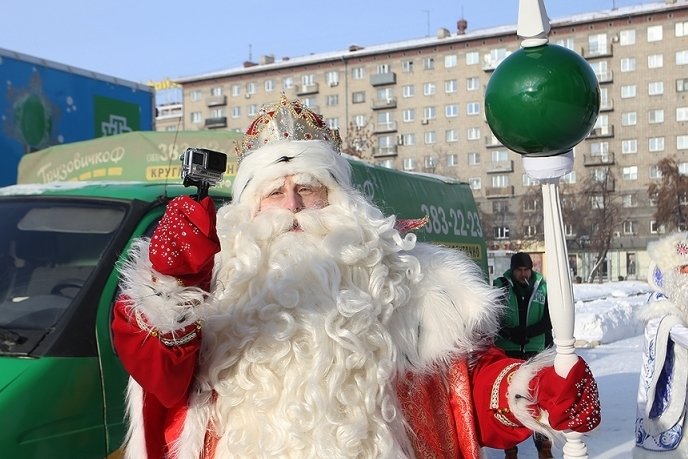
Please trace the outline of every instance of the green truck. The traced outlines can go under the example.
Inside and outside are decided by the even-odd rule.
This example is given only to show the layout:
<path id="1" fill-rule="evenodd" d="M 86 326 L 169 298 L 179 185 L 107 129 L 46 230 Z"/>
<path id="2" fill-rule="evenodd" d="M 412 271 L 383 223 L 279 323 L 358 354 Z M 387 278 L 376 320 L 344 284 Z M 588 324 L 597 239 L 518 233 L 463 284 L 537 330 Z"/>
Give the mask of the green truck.
<path id="1" fill-rule="evenodd" d="M 127 377 L 114 351 L 110 333 L 111 307 L 118 292 L 118 262 L 124 258 L 133 239 L 151 234 L 171 198 L 194 191 L 179 184 L 177 152 L 168 145 L 191 145 L 228 151 L 228 146 L 198 134 L 133 133 L 61 146 L 28 155 L 19 170 L 21 184 L 0 189 L 0 322 L 0 450 L 6 458 L 120 458 L 124 431 L 124 394 Z M 487 268 L 486 249 L 473 196 L 465 183 L 380 168 L 352 159 L 356 186 L 386 212 L 405 218 L 431 217 L 427 226 L 417 232 L 419 239 L 456 247 L 467 252 L 483 269 Z M 231 199 L 229 191 L 235 165 L 229 162 L 226 183 L 211 189 L 211 195 L 221 204 Z M 43 180 L 48 171 L 62 171 L 61 181 Z M 98 152 L 98 160 L 89 160 L 92 151 Z"/>

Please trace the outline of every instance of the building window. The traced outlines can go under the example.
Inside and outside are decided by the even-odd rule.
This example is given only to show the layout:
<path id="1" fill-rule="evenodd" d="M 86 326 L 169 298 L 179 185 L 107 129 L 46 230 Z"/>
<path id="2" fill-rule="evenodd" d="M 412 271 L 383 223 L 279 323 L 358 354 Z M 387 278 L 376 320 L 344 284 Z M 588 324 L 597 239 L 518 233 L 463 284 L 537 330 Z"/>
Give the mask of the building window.
<path id="1" fill-rule="evenodd" d="M 329 106 L 337 106 L 338 104 L 338 97 L 340 97 L 336 94 L 332 95 L 328 95 L 326 99 L 326 105 Z"/>
<path id="2" fill-rule="evenodd" d="M 560 179 L 561 183 L 573 184 L 576 183 L 576 175 L 575 171 L 572 171 L 566 174 Z"/>
<path id="3" fill-rule="evenodd" d="M 648 56 L 647 61 L 648 59 L 648 68 L 652 69 L 656 68 L 660 68 L 663 67 L 663 54 L 653 54 Z"/>
<path id="4" fill-rule="evenodd" d="M 364 103 L 365 101 L 365 92 L 363 91 L 356 91 L 352 93 L 352 102 L 353 104 Z"/>
<path id="5" fill-rule="evenodd" d="M 637 117 L 636 112 L 625 112 L 627 113 L 622 113 L 622 125 L 625 126 L 631 126 L 636 125 L 637 121 Z"/>
<path id="6" fill-rule="evenodd" d="M 526 212 L 533 212 L 537 210 L 538 208 L 538 200 L 535 198 L 527 198 L 529 199 L 524 199 L 523 204 L 523 210 Z"/>
<path id="7" fill-rule="evenodd" d="M 621 97 L 624 98 L 632 98 L 636 96 L 636 86 L 634 85 L 625 85 L 621 86 Z"/>
<path id="8" fill-rule="evenodd" d="M 423 119 L 426 120 L 431 120 L 436 118 L 436 107 L 432 106 L 427 106 L 429 107 L 424 107 L 423 112 Z"/>
<path id="9" fill-rule="evenodd" d="M 676 91 L 679 92 L 684 92 L 688 91 L 688 79 L 679 79 L 677 80 L 676 81 Z"/>
<path id="10" fill-rule="evenodd" d="M 526 237 L 532 237 L 536 235 L 537 233 L 537 226 L 533 225 L 526 225 L 524 228 L 524 233 Z"/>
<path id="11" fill-rule="evenodd" d="M 595 196 L 591 196 L 591 208 L 594 209 L 603 209 L 604 207 L 604 197 L 600 195 L 593 195 Z"/>
<path id="12" fill-rule="evenodd" d="M 469 152 L 467 155 L 468 161 L 468 165 L 471 166 L 476 166 L 480 164 L 480 153 L 478 152 Z"/>
<path id="13" fill-rule="evenodd" d="M 481 178 L 479 177 L 473 177 L 468 179 L 468 181 L 470 188 L 474 190 L 478 190 L 481 189 Z"/>
<path id="14" fill-rule="evenodd" d="M 196 101 L 200 101 L 202 97 L 202 90 L 192 90 L 190 93 L 190 100 L 194 102 Z"/>
<path id="15" fill-rule="evenodd" d="M 677 51 L 675 54 L 675 61 L 676 65 L 684 65 L 688 64 L 688 50 L 685 50 L 681 51 Z"/>
<path id="16" fill-rule="evenodd" d="M 634 45 L 636 41 L 635 35 L 635 30 L 631 29 L 629 30 L 623 30 L 619 32 L 619 44 L 622 46 Z"/>
<path id="17" fill-rule="evenodd" d="M 402 88 L 402 97 L 405 98 L 409 98 L 414 96 L 415 94 L 415 90 L 414 85 L 404 85 Z"/>
<path id="18" fill-rule="evenodd" d="M 356 115 L 353 120 L 356 127 L 361 128 L 363 128 L 368 123 L 368 119 L 366 115 Z"/>
<path id="19" fill-rule="evenodd" d="M 274 80 L 269 79 L 271 80 L 266 80 L 264 83 L 265 92 L 273 92 L 275 88 L 275 85 Z"/>
<path id="20" fill-rule="evenodd" d="M 432 144 L 436 143 L 437 139 L 436 132 L 434 131 L 426 131 L 424 134 L 424 143 L 427 144 Z"/>
<path id="21" fill-rule="evenodd" d="M 504 188 L 509 186 L 509 177 L 506 175 L 493 175 L 492 178 L 492 187 L 497 188 Z"/>
<path id="22" fill-rule="evenodd" d="M 498 199 L 493 201 L 492 202 L 492 213 L 495 214 L 500 214 L 507 213 L 509 208 L 509 201 L 504 199 Z"/>
<path id="23" fill-rule="evenodd" d="M 232 107 L 231 113 L 231 117 L 237 119 L 235 118 L 239 118 L 241 114 L 241 108 L 238 106 L 234 106 L 236 107 Z"/>
<path id="24" fill-rule="evenodd" d="M 621 72 L 626 72 L 635 71 L 636 67 L 636 62 L 635 58 L 631 57 L 632 58 L 622 58 L 621 61 Z"/>
<path id="25" fill-rule="evenodd" d="M 653 26 L 649 26 L 647 29 L 647 40 L 648 42 L 652 42 L 661 41 L 663 37 L 663 26 L 661 25 L 657 25 Z"/>
<path id="26" fill-rule="evenodd" d="M 459 157 L 458 154 L 447 154 L 446 159 L 446 165 L 449 167 L 453 167 L 458 166 Z"/>
<path id="27" fill-rule="evenodd" d="M 495 226 L 493 229 L 493 233 L 494 239 L 508 239 L 509 237 L 509 227 L 507 226 Z"/>
<path id="28" fill-rule="evenodd" d="M 478 102 L 472 102 L 466 104 L 467 115 L 471 116 L 474 115 L 479 115 L 480 113 L 480 103 Z"/>
<path id="29" fill-rule="evenodd" d="M 365 78 L 365 71 L 364 67 L 356 67 L 352 68 L 352 79 L 357 80 L 361 80 Z"/>
<path id="30" fill-rule="evenodd" d="M 638 206 L 638 204 L 637 199 L 635 194 L 624 194 L 622 198 L 622 203 L 623 207 L 628 208 L 633 208 Z"/>
<path id="31" fill-rule="evenodd" d="M 677 37 L 681 37 L 688 36 L 688 21 L 683 21 L 685 22 L 677 22 L 675 25 L 675 36 Z"/>
<path id="32" fill-rule="evenodd" d="M 239 84 L 233 84 L 231 87 L 231 96 L 233 97 L 237 97 L 241 95 L 241 85 Z"/>
<path id="33" fill-rule="evenodd" d="M 257 114 L 258 108 L 257 104 L 249 104 L 247 107 L 247 116 L 249 117 L 253 117 Z"/>
<path id="34" fill-rule="evenodd" d="M 423 88 L 423 94 L 426 96 L 434 95 L 436 92 L 436 85 L 433 83 L 424 83 Z"/>
<path id="35" fill-rule="evenodd" d="M 327 118 L 325 121 L 329 128 L 333 130 L 338 130 L 339 128 L 339 119 L 337 118 Z"/>
<path id="36" fill-rule="evenodd" d="M 444 64 L 445 68 L 451 68 L 456 67 L 458 62 L 458 58 L 457 55 L 446 55 L 444 58 Z"/>
<path id="37" fill-rule="evenodd" d="M 325 79 L 328 86 L 333 87 L 338 86 L 339 82 L 339 72 L 337 71 L 327 71 L 325 75 Z"/>
<path id="38" fill-rule="evenodd" d="M 622 154 L 636 154 L 637 152 L 637 139 L 625 139 L 627 140 L 622 140 Z"/>
<path id="39" fill-rule="evenodd" d="M 411 146 L 416 144 L 416 138 L 415 133 L 408 133 L 402 135 L 402 144 L 407 146 Z"/>
<path id="40" fill-rule="evenodd" d="M 466 55 L 466 65 L 474 65 L 479 64 L 480 60 L 480 56 L 479 52 L 475 51 L 471 52 L 467 52 Z"/>
<path id="41" fill-rule="evenodd" d="M 481 136 L 480 128 L 474 127 L 472 127 L 467 129 L 467 140 L 479 140 Z"/>
<path id="42" fill-rule="evenodd" d="M 423 59 L 423 69 L 426 70 L 432 70 L 435 68 L 434 57 L 426 57 L 424 58 Z"/>
<path id="43" fill-rule="evenodd" d="M 688 135 L 678 135 L 676 138 L 676 146 L 677 150 L 681 150 L 688 149 Z"/>
<path id="44" fill-rule="evenodd" d="M 406 171 L 412 171 L 415 169 L 416 161 L 414 158 L 404 158 L 403 163 L 403 169 Z"/>
<path id="45" fill-rule="evenodd" d="M 633 235 L 637 234 L 637 230 L 638 222 L 636 221 L 631 220 L 627 220 L 623 222 L 623 231 L 625 235 Z"/>
<path id="46" fill-rule="evenodd" d="M 555 44 L 565 47 L 571 50 L 575 50 L 575 46 L 574 39 L 572 38 L 562 38 L 564 39 L 559 39 L 555 41 Z"/>
<path id="47" fill-rule="evenodd" d="M 402 72 L 405 73 L 413 73 L 413 60 L 406 60 L 401 63 Z"/>
<path id="48" fill-rule="evenodd" d="M 453 93 L 457 91 L 458 89 L 458 82 L 455 78 L 451 80 L 447 80 L 444 85 L 445 87 L 445 93 Z"/>
<path id="49" fill-rule="evenodd" d="M 292 89 L 294 86 L 294 82 L 293 77 L 284 77 L 282 81 L 282 85 L 283 89 Z"/>
<path id="50" fill-rule="evenodd" d="M 223 93 L 222 87 L 214 87 L 210 89 L 210 95 L 213 96 L 221 96 Z"/>
<path id="51" fill-rule="evenodd" d="M 683 122 L 688 121 L 688 107 L 678 107 L 676 110 L 676 121 L 681 122 Z"/>
<path id="52" fill-rule="evenodd" d="M 602 34 L 589 35 L 588 40 L 588 54 L 591 56 L 596 56 L 606 54 L 608 53 L 607 38 L 606 32 Z"/>
<path id="53" fill-rule="evenodd" d="M 192 112 L 191 111 L 190 116 L 191 123 L 196 124 L 200 123 L 203 121 L 201 112 Z"/>
<path id="54" fill-rule="evenodd" d="M 665 140 L 664 137 L 653 137 L 648 139 L 648 150 L 651 152 L 655 152 L 664 151 Z"/>
<path id="55" fill-rule="evenodd" d="M 648 113 L 648 122 L 651 124 L 663 123 L 664 121 L 664 110 L 662 109 L 653 109 L 655 110 L 650 110 Z"/>
<path id="56" fill-rule="evenodd" d="M 655 81 L 657 82 L 652 82 L 648 83 L 648 95 L 653 96 L 657 95 L 661 95 L 664 93 L 664 89 L 663 82 L 661 81 Z"/>
<path id="57" fill-rule="evenodd" d="M 468 77 L 466 81 L 466 90 L 469 91 L 474 91 L 479 89 L 480 87 L 480 79 L 477 77 Z"/>
<path id="58" fill-rule="evenodd" d="M 246 90 L 247 94 L 251 95 L 255 95 L 257 92 L 257 86 L 255 82 L 251 82 L 247 83 L 247 88 Z"/>
<path id="59" fill-rule="evenodd" d="M 657 225 L 659 224 L 655 220 L 651 220 L 650 223 L 650 233 L 653 234 L 661 234 L 665 232 L 665 226 L 663 225 Z"/>
<path id="60" fill-rule="evenodd" d="M 657 165 L 651 165 L 649 171 L 649 175 L 650 179 L 661 179 L 662 175 L 662 174 Z"/>
<path id="61" fill-rule="evenodd" d="M 450 118 L 457 117 L 459 114 L 459 106 L 456 104 L 445 105 L 445 116 L 446 118 Z"/>
<path id="62" fill-rule="evenodd" d="M 627 167 L 623 167 L 622 172 L 623 179 L 628 181 L 637 180 L 638 178 L 638 167 L 636 166 L 629 166 Z"/>
<path id="63" fill-rule="evenodd" d="M 527 187 L 539 185 L 539 181 L 534 179 L 531 177 L 526 173 L 525 172 L 522 176 L 522 186 Z"/>
<path id="64" fill-rule="evenodd" d="M 445 141 L 448 143 L 457 142 L 459 139 L 458 130 L 456 129 L 450 129 L 445 131 Z"/>
<path id="65" fill-rule="evenodd" d="M 403 122 L 411 122 L 415 121 L 416 116 L 415 115 L 415 109 L 411 108 L 413 109 L 406 109 L 402 111 L 402 118 Z"/>

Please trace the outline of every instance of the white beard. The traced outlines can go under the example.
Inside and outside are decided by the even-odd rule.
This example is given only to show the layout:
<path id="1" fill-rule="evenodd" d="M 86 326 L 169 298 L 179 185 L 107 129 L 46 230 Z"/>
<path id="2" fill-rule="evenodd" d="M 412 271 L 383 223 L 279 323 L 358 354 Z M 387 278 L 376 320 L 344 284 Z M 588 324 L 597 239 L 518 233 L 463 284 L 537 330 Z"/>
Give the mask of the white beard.
<path id="1" fill-rule="evenodd" d="M 291 231 L 295 216 L 290 211 L 267 211 L 250 220 L 247 208 L 235 205 L 224 208 L 218 213 L 218 229 L 223 246 L 215 276 L 217 300 L 214 313 L 205 320 L 198 382 L 202 391 L 215 391 L 218 397 L 210 414 L 211 426 L 220 438 L 215 458 L 244 457 L 325 457 L 329 458 L 376 457 L 398 458 L 412 456 L 393 386 L 397 353 L 386 325 L 394 309 L 409 302 L 409 285 L 421 278 L 417 259 L 397 252 L 413 248 L 415 238 L 401 239 L 392 228 L 393 223 L 356 196 L 344 204 L 300 212 L 296 216 L 303 231 Z"/>

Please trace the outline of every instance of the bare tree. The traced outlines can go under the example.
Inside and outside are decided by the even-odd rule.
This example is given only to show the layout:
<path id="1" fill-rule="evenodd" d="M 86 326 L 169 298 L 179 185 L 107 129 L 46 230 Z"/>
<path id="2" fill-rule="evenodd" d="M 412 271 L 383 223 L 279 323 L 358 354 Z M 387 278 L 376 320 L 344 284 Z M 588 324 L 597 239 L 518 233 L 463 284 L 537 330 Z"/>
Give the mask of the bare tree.
<path id="1" fill-rule="evenodd" d="M 667 157 L 660 160 L 657 164 L 657 168 L 661 175 L 661 180 L 650 184 L 648 188 L 648 194 L 651 199 L 655 199 L 657 204 L 657 209 L 654 215 L 657 225 L 664 225 L 667 230 L 672 230 L 685 229 L 688 219 L 688 177 L 680 172 L 678 164 L 674 157 Z"/>
<path id="2" fill-rule="evenodd" d="M 601 282 L 601 268 L 612 245 L 613 232 L 621 225 L 625 215 L 621 196 L 614 192 L 615 179 L 612 170 L 608 167 L 597 169 L 581 182 L 577 192 L 574 206 L 567 220 L 572 226 L 579 239 L 581 248 L 595 254 L 594 262 L 589 272 L 587 282 L 592 282 L 599 273 Z"/>
<path id="3" fill-rule="evenodd" d="M 350 155 L 366 160 L 372 159 L 373 155 L 373 149 L 375 141 L 372 130 L 369 126 L 369 120 L 366 120 L 366 123 L 362 126 L 352 121 L 348 125 L 346 133 L 342 140 L 342 151 Z"/>

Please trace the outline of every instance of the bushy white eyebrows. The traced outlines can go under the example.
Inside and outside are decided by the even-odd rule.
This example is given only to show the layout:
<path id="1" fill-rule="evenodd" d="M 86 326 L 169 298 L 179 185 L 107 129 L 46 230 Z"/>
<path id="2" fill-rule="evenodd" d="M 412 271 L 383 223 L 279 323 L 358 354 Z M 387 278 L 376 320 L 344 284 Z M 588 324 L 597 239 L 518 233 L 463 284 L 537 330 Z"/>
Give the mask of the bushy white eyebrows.
<path id="1" fill-rule="evenodd" d="M 292 176 L 292 180 L 295 185 L 300 186 L 305 186 L 313 188 L 318 188 L 323 187 L 322 183 L 315 178 L 312 174 L 306 173 L 298 173 L 293 175 Z M 266 197 L 284 187 L 286 179 L 284 176 L 275 179 L 266 183 L 263 189 L 262 197 Z"/>

